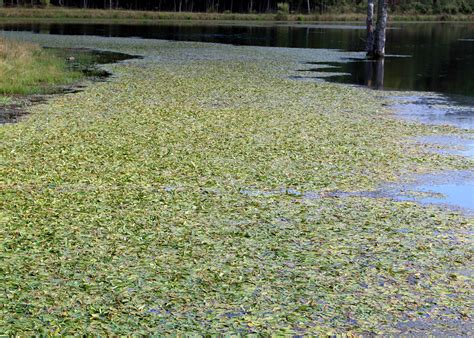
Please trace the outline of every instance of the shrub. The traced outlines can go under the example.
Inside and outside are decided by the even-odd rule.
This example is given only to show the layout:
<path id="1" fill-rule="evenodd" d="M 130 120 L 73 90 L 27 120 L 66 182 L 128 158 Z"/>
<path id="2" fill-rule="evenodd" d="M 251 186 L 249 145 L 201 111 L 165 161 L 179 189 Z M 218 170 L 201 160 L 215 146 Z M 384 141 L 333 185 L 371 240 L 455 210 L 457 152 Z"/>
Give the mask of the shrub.
<path id="1" fill-rule="evenodd" d="M 278 3 L 277 5 L 278 11 L 275 17 L 275 20 L 280 21 L 285 21 L 288 19 L 289 9 L 289 4 L 287 3 Z"/>
<path id="2" fill-rule="evenodd" d="M 451 15 L 457 14 L 459 10 L 457 5 L 455 4 L 449 3 L 451 4 L 445 4 L 442 8 L 442 12 L 448 14 L 453 14 Z"/>
<path id="3" fill-rule="evenodd" d="M 414 4 L 413 2 L 413 7 L 416 12 L 422 14 L 427 14 L 429 11 L 430 13 L 430 6 L 426 4 L 419 2 L 415 2 Z"/>
<path id="4" fill-rule="evenodd" d="M 284 2 L 282 2 L 277 4 L 278 12 L 279 13 L 288 14 L 289 12 L 289 4 Z"/>
<path id="5" fill-rule="evenodd" d="M 468 14 L 472 14 L 473 10 L 470 4 L 465 0 L 461 0 L 459 6 L 459 10 L 461 13 Z"/>

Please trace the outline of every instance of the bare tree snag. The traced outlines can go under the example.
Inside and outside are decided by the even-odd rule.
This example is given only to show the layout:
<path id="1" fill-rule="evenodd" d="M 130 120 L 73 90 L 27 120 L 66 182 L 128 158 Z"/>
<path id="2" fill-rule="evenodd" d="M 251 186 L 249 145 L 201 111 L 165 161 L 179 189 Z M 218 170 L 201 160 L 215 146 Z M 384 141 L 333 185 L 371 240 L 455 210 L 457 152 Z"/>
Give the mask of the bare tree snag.
<path id="1" fill-rule="evenodd" d="M 367 15 L 366 26 L 367 24 L 367 34 L 366 47 L 366 51 L 368 56 L 373 56 L 374 54 L 374 0 L 368 0 Z"/>
<path id="2" fill-rule="evenodd" d="M 379 58 L 384 57 L 385 53 L 386 31 L 387 22 L 388 16 L 388 0 L 378 0 L 377 19 L 376 29 L 375 34 L 375 40 L 374 57 Z"/>

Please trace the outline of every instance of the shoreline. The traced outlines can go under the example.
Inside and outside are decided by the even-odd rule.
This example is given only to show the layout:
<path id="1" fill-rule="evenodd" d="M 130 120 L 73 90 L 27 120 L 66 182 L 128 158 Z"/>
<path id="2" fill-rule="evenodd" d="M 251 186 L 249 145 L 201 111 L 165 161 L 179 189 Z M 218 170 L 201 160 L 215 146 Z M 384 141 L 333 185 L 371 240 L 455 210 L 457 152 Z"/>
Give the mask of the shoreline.
<path id="1" fill-rule="evenodd" d="M 48 8 L 44 9 L 36 8 L 0 8 L 0 20 L 9 19 L 31 19 L 35 20 L 52 19 L 71 19 L 104 20 L 118 21 L 123 20 L 134 20 L 152 22 L 157 20 L 162 21 L 174 20 L 197 21 L 237 21 L 286 22 L 365 22 L 365 14 L 361 13 L 333 14 L 288 14 L 266 13 L 259 14 L 235 13 L 211 13 L 189 12 L 165 12 L 143 11 L 119 10 L 112 10 L 60 8 Z M 474 22 L 474 14 L 467 15 L 461 14 L 452 15 L 446 14 L 426 15 L 428 14 L 410 14 L 390 13 L 390 22 Z"/>
<path id="2" fill-rule="evenodd" d="M 0 93 L 0 126 L 4 124 L 17 123 L 29 115 L 32 106 L 43 103 L 47 103 L 49 99 L 62 95 L 80 92 L 93 83 L 107 81 L 113 74 L 103 69 L 103 64 L 117 64 L 124 61 L 140 58 L 140 56 L 109 52 L 98 49 L 76 48 L 53 48 L 52 56 L 66 58 L 73 58 L 74 65 L 67 65 L 66 72 L 77 72 L 81 75 L 75 80 L 56 83 L 51 83 L 45 86 L 42 91 L 35 91 L 20 93 Z M 47 50 L 49 47 L 41 46 L 42 50 Z"/>

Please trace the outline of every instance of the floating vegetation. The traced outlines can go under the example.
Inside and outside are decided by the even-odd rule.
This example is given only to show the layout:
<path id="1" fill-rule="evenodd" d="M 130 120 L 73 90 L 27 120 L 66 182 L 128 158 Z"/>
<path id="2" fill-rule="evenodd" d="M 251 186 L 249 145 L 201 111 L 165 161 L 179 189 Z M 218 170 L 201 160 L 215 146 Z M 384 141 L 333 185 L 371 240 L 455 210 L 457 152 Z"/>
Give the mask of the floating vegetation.
<path id="1" fill-rule="evenodd" d="M 360 196 L 303 199 L 295 191 L 369 191 L 384 182 L 395 182 L 408 173 L 447 169 L 469 170 L 474 164 L 468 159 L 424 151 L 419 145 L 404 140 L 419 135 L 448 134 L 452 127 L 422 125 L 396 120 L 372 91 L 329 84 L 289 80 L 287 74 L 312 52 L 314 58 L 330 58 L 326 52 L 128 39 L 110 39 L 17 34 L 18 38 L 34 40 L 44 45 L 99 47 L 146 57 L 105 67 L 116 75 L 111 79 L 31 108 L 32 114 L 18 124 L 1 126 L 2 239 L 0 273 L 1 292 L 0 327 L 5 334 L 163 334 L 172 333 L 203 334 L 390 334 L 436 332 L 464 333 L 472 312 L 472 281 L 465 273 L 472 265 L 472 219 L 442 207 Z M 284 187 L 287 193 L 271 194 L 242 193 L 247 190 L 278 191 Z"/>

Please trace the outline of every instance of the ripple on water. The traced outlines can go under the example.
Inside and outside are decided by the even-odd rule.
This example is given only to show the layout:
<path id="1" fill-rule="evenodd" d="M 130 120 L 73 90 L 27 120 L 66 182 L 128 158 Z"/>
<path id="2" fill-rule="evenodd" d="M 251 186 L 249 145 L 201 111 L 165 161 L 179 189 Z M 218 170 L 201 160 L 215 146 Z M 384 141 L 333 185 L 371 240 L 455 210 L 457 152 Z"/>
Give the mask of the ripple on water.
<path id="1" fill-rule="evenodd" d="M 429 136 L 417 138 L 418 142 L 432 146 L 434 152 L 443 154 L 447 154 L 458 155 L 474 159 L 474 138 L 469 138 L 457 135 L 440 135 L 438 136 Z"/>
<path id="2" fill-rule="evenodd" d="M 428 96 L 399 96 L 393 97 L 393 103 L 392 108 L 396 111 L 397 115 L 405 119 L 417 121 L 422 123 L 439 125 L 446 124 L 465 129 L 474 129 L 474 99 L 466 97 L 429 96 Z"/>
<path id="3" fill-rule="evenodd" d="M 468 171 L 446 171 L 441 173 L 433 174 L 419 175 L 409 178 L 404 182 L 393 184 L 384 184 L 377 189 L 372 191 L 357 191 L 353 192 L 339 191 L 324 192 L 320 191 L 299 191 L 289 188 L 284 188 L 268 191 L 253 189 L 247 189 L 241 190 L 241 194 L 251 197 L 268 197 L 278 195 L 289 195 L 296 198 L 307 199 L 336 198 L 365 197 L 363 198 L 389 198 L 396 201 L 409 201 L 427 205 L 429 204 L 442 205 L 451 209 L 458 210 L 468 215 L 474 215 L 474 172 Z"/>
<path id="4" fill-rule="evenodd" d="M 439 204 L 464 210 L 469 214 L 474 214 L 474 173 L 471 171 L 448 171 L 437 174 L 419 175 L 414 182 L 402 185 L 398 188 L 395 186 L 386 188 L 388 193 L 395 199 L 402 200 L 413 201 L 424 204 Z"/>

